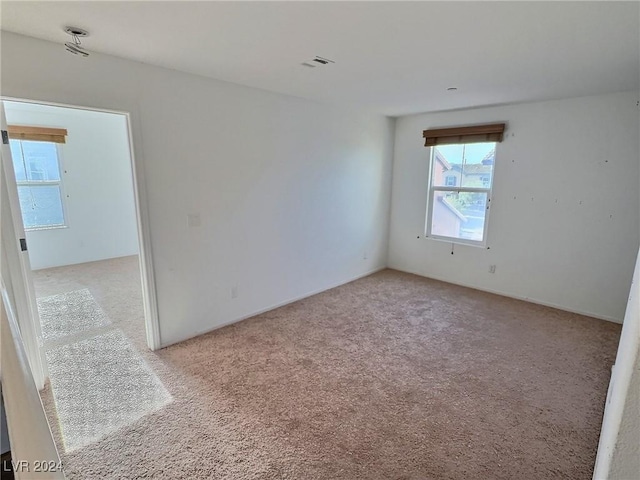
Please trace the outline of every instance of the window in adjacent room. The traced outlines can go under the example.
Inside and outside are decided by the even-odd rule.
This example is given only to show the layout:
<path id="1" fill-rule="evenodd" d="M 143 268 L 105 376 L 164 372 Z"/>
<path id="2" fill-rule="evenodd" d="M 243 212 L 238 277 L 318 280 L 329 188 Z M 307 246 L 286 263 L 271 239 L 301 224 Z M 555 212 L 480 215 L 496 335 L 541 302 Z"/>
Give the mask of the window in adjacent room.
<path id="1" fill-rule="evenodd" d="M 425 144 L 431 147 L 428 203 L 425 233 L 427 237 L 466 244 L 482 246 L 486 245 L 488 216 L 494 172 L 496 148 L 497 142 L 501 141 L 505 124 L 498 125 L 447 129 L 428 130 L 424 132 Z M 496 132 L 488 132 L 473 130 L 473 128 L 495 127 Z"/>
<path id="2" fill-rule="evenodd" d="M 10 139 L 10 146 L 16 178 L 18 193 L 24 226 L 26 230 L 50 228 L 57 228 L 66 226 L 63 205 L 59 148 L 58 143 L 50 141 L 33 141 L 18 139 Z"/>

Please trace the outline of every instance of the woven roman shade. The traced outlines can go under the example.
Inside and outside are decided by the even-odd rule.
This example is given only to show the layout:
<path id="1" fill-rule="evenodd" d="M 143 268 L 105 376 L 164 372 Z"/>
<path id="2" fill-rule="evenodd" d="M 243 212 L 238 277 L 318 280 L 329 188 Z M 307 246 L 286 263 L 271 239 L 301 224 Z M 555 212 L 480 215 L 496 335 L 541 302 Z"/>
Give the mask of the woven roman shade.
<path id="1" fill-rule="evenodd" d="M 58 143 L 64 144 L 66 141 L 67 130 L 59 128 L 40 127 L 13 125 L 8 125 L 8 134 L 10 139 L 36 141 L 40 141 Z"/>
<path id="2" fill-rule="evenodd" d="M 497 123 L 495 124 L 481 125 L 461 127 L 454 127 L 423 130 L 423 136 L 425 139 L 425 146 L 428 147 L 439 145 L 490 142 L 502 142 L 506 123 Z"/>

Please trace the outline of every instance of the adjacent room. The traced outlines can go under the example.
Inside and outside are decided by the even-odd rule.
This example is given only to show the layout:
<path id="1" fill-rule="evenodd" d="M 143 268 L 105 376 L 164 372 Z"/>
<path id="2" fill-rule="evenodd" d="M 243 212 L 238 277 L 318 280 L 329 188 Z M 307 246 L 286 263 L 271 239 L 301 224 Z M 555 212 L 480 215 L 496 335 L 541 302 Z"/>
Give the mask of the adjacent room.
<path id="1" fill-rule="evenodd" d="M 5 101 L 4 105 L 21 215 L 25 230 L 39 321 L 37 326 L 40 333 L 55 407 L 68 451 L 90 443 L 167 401 L 168 397 L 153 374 L 145 371 L 132 343 L 138 341 L 141 348 L 146 348 L 138 248 L 138 236 L 127 116 L 116 113 L 22 102 Z M 119 389 L 126 388 L 127 378 L 141 395 L 117 397 L 120 419 L 105 400 L 94 406 L 90 419 L 79 418 L 78 413 L 93 401 L 87 396 L 107 398 Z M 132 365 L 138 365 L 139 374 L 131 375 Z M 143 333 L 126 335 L 125 331 Z"/>
<path id="2" fill-rule="evenodd" d="M 345 479 L 635 479 L 640 468 L 640 428 L 637 422 L 640 324 L 637 259 L 640 243 L 640 3 L 621 2 L 2 2 L 1 28 L 2 172 L 2 389 L 15 478 L 30 478 L 29 459 L 49 460 L 45 478 L 98 479 L 108 478 Z"/>

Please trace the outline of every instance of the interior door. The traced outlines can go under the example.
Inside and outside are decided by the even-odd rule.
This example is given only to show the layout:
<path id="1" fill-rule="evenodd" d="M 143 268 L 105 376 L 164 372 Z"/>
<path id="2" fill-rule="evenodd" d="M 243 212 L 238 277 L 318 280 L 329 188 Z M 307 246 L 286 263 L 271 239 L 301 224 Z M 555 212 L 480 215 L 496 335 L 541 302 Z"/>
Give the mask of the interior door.
<path id="1" fill-rule="evenodd" d="M 25 232 L 22 219 L 12 158 L 8 139 L 4 103 L 0 101 L 0 123 L 2 131 L 2 142 L 0 152 L 0 183 L 0 238 L 1 274 L 7 293 L 8 301 L 12 303 L 11 307 L 16 315 L 25 350 L 37 389 L 42 389 L 48 374 L 41 335 L 41 328 L 36 303 Z"/>

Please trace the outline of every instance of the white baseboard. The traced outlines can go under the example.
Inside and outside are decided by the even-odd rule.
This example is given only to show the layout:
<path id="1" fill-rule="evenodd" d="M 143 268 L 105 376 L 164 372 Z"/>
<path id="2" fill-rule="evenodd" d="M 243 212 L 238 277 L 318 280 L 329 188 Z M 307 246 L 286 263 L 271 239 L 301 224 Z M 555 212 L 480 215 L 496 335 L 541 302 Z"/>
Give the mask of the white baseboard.
<path id="1" fill-rule="evenodd" d="M 391 267 L 387 267 L 391 269 L 404 272 L 431 279 L 476 290 L 494 294 L 506 297 L 524 301 L 535 304 L 549 307 L 568 312 L 591 317 L 619 324 L 622 324 L 622 320 L 608 316 L 580 310 L 533 298 L 496 290 L 485 288 L 481 288 L 477 286 L 460 282 L 455 282 L 451 280 L 436 276 L 429 275 L 429 276 L 417 272 Z"/>
<path id="2" fill-rule="evenodd" d="M 254 312 L 217 325 L 209 329 L 201 331 L 191 336 L 165 344 L 162 344 L 160 348 L 164 348 L 211 332 L 216 330 L 239 322 L 267 312 L 287 305 L 338 287 L 383 270 L 387 268 L 386 266 L 381 266 L 364 273 L 324 288 L 309 292 L 291 299 L 286 300 Z"/>
<path id="3" fill-rule="evenodd" d="M 523 301 L 535 304 L 549 307 L 568 312 L 578 314 L 611 322 L 621 324 L 621 320 L 615 318 L 594 313 L 571 308 L 553 303 L 529 297 L 491 289 L 483 288 L 461 282 L 456 282 L 437 276 L 429 276 L 413 271 L 390 267 L 382 266 L 348 279 L 324 288 L 320 289 L 289 299 L 240 317 L 221 323 L 209 329 L 201 331 L 188 337 L 168 343 L 162 344 L 160 348 L 164 348 L 216 330 L 250 318 L 321 293 L 365 277 L 388 268 L 447 283 Z"/>

